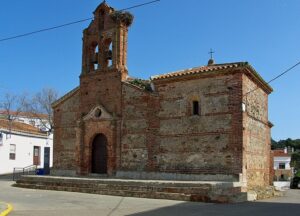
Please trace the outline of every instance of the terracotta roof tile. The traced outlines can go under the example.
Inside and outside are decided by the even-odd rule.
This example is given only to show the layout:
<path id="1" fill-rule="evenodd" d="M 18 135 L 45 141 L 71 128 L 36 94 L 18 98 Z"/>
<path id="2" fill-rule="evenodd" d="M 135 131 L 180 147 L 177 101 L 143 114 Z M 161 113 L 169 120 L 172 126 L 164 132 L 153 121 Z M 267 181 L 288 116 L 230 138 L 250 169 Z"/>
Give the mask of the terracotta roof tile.
<path id="1" fill-rule="evenodd" d="M 235 68 L 248 64 L 245 62 L 235 62 L 237 63 L 218 64 L 197 67 L 183 70 L 172 72 L 160 75 L 151 76 L 151 79 L 154 80 L 163 79 L 167 78 L 183 76 L 187 75 L 196 74 L 204 72 L 215 71 L 222 70 L 230 68 Z"/>
<path id="2" fill-rule="evenodd" d="M 279 150 L 272 150 L 275 158 L 275 156 L 280 157 L 289 157 L 290 155 L 289 154 L 284 152 L 285 151 L 281 149 Z"/>
<path id="3" fill-rule="evenodd" d="M 15 121 L 12 121 L 10 126 L 10 122 L 8 120 L 4 119 L 0 119 L 0 129 L 2 129 L 9 130 L 11 125 L 11 130 L 16 132 L 27 133 L 36 135 L 45 136 L 47 135 L 46 132 L 43 132 L 41 131 L 37 128 L 31 125 Z"/>

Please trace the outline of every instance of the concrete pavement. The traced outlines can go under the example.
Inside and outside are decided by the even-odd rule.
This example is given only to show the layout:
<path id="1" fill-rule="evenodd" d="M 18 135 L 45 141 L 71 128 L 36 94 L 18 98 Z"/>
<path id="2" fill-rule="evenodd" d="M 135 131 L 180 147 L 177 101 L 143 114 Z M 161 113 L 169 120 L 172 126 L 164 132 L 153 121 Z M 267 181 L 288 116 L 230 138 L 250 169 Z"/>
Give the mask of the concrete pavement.
<path id="1" fill-rule="evenodd" d="M 1 214 L 1 213 L 5 211 L 7 208 L 7 206 L 4 202 L 3 204 L 0 200 L 0 216 Z"/>
<path id="2" fill-rule="evenodd" d="M 176 201 L 133 198 L 108 196 L 54 191 L 50 191 L 34 190 L 10 187 L 13 182 L 9 181 L 0 181 L 0 200 L 4 200 L 13 204 L 15 210 L 8 216 L 48 216 L 52 215 L 75 216 L 79 215 L 90 216 L 122 216 L 126 215 L 139 216 L 157 215 L 162 216 L 200 216 L 204 215 L 223 216 L 232 216 L 239 215 L 248 216 L 253 215 L 258 216 L 262 215 L 267 216 L 298 215 L 300 211 L 300 190 L 291 190 L 283 197 L 256 202 L 251 202 L 232 204 L 217 204 L 199 203 Z"/>
<path id="3" fill-rule="evenodd" d="M 7 216 L 13 209 L 13 208 L 10 204 L 2 202 L 0 202 L 0 216 Z"/>

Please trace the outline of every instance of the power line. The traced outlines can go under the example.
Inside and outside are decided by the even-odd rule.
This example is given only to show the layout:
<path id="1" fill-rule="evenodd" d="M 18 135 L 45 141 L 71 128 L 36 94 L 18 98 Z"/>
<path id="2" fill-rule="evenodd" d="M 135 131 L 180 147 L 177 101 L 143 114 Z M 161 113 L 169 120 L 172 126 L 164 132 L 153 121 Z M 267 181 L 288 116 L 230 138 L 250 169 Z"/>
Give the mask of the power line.
<path id="1" fill-rule="evenodd" d="M 287 73 L 299 65 L 300 65 L 300 61 L 298 62 L 284 71 L 280 74 L 275 77 L 266 83 L 269 84 L 279 78 Z M 251 93 L 257 90 L 258 89 L 260 88 L 258 87 L 254 88 L 256 89 L 251 90 L 243 95 L 244 96 L 246 96 Z"/>
<path id="2" fill-rule="evenodd" d="M 19 38 L 29 36 L 35 34 L 60 28 L 76 24 L 90 20 L 94 19 L 93 18 L 93 17 L 89 18 L 88 18 L 75 21 L 63 24 L 56 26 L 51 27 L 38 30 L 22 34 L 9 37 L 0 39 L 0 42 L 2 42 Z M 128 10 L 143 6 L 155 3 L 161 1 L 159 0 L 156 0 L 152 1 L 137 5 L 126 8 L 117 11 L 121 11 Z"/>
<path id="3" fill-rule="evenodd" d="M 143 6 L 155 3 L 161 1 L 159 0 L 155 0 L 153 1 L 152 1 L 144 3 L 130 7 L 123 9 L 117 11 L 120 11 L 128 10 Z"/>
<path id="4" fill-rule="evenodd" d="M 94 18 L 86 18 L 88 19 L 84 19 L 68 23 L 52 27 L 38 30 L 36 31 L 30 32 L 23 34 L 18 35 L 6 38 L 0 39 L 0 43 L 1 42 L 14 39 L 24 37 L 35 34 L 43 32 L 48 31 L 55 29 L 61 28 L 67 26 L 72 25 L 83 22 L 93 19 Z"/>

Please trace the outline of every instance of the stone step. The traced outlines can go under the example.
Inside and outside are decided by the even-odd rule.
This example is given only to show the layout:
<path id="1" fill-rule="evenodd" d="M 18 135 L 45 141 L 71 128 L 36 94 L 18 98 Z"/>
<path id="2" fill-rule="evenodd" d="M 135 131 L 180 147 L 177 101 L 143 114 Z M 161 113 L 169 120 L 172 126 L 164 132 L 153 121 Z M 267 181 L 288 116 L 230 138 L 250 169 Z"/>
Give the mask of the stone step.
<path id="1" fill-rule="evenodd" d="M 219 202 L 223 203 L 247 201 L 247 193 L 242 193 L 239 184 L 230 184 L 219 182 L 198 182 L 166 181 L 149 180 L 149 181 L 130 180 L 118 179 L 90 179 L 58 177 L 48 177 L 24 176 L 19 180 L 17 181 L 15 186 L 19 187 L 35 189 L 54 190 L 76 192 L 88 193 L 119 196 L 149 198 L 164 199 L 190 201 L 213 202 Z"/>
<path id="2" fill-rule="evenodd" d="M 151 185 L 147 186 L 143 185 L 138 185 L 138 182 L 134 185 L 130 184 L 131 185 L 119 184 L 116 183 L 112 184 L 89 184 L 77 182 L 78 183 L 62 182 L 56 182 L 50 181 L 48 182 L 45 181 L 37 183 L 42 186 L 68 186 L 84 188 L 91 188 L 99 190 L 120 190 L 141 191 L 145 191 L 149 192 L 153 191 L 157 192 L 174 193 L 204 193 L 212 189 L 212 188 L 205 185 L 206 186 L 196 187 L 190 187 L 186 186 L 176 187 L 172 186 L 172 187 L 168 186 L 156 185 Z M 34 181 L 20 180 L 16 182 L 19 184 L 36 184 Z M 239 188 L 236 188 L 238 191 L 239 193 Z"/>
<path id="3" fill-rule="evenodd" d="M 143 191 L 121 190 L 108 190 L 100 189 L 102 190 L 91 188 L 82 188 L 78 187 L 60 186 L 38 185 L 32 184 L 19 183 L 13 186 L 24 188 L 34 189 L 49 190 L 64 191 L 73 192 L 88 193 L 95 194 L 108 195 L 115 196 L 134 197 L 143 198 L 164 199 L 175 200 L 190 201 L 191 199 L 191 195 L 189 195 L 182 193 L 168 193 L 152 191 Z"/>
<path id="4" fill-rule="evenodd" d="M 138 184 L 139 186 L 143 185 L 148 186 L 155 185 L 170 186 L 179 187 L 183 186 L 184 187 L 191 187 L 195 186 L 204 187 L 204 186 L 211 187 L 224 188 L 241 187 L 241 183 L 237 182 L 230 182 L 210 181 L 212 182 L 206 181 L 177 181 L 155 180 L 139 180 L 119 179 L 115 179 L 103 178 L 99 179 L 91 178 L 83 178 L 67 177 L 45 176 L 34 176 L 26 175 L 28 176 L 23 176 L 22 180 L 32 181 L 36 181 L 38 179 L 39 182 L 53 182 L 60 183 L 58 182 L 65 183 L 70 183 L 79 182 L 82 184 L 107 184 L 130 185 L 136 185 Z"/>

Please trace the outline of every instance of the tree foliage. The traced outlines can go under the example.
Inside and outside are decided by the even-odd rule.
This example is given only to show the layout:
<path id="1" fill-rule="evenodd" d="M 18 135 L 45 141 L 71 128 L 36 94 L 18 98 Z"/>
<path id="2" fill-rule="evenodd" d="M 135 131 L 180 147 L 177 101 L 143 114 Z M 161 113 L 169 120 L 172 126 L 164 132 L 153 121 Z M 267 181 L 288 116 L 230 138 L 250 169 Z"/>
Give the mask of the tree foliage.
<path id="1" fill-rule="evenodd" d="M 298 176 L 299 174 L 298 178 L 299 176 L 300 178 L 300 152 L 294 152 L 291 156 L 291 166 L 295 168 L 295 170 L 299 171 L 297 173 Z"/>
<path id="2" fill-rule="evenodd" d="M 296 139 L 294 140 L 289 138 L 285 140 L 282 140 L 278 141 L 278 142 L 272 139 L 271 141 L 272 149 L 282 149 L 286 147 L 293 147 L 295 151 L 296 150 L 300 150 L 300 139 Z"/>

